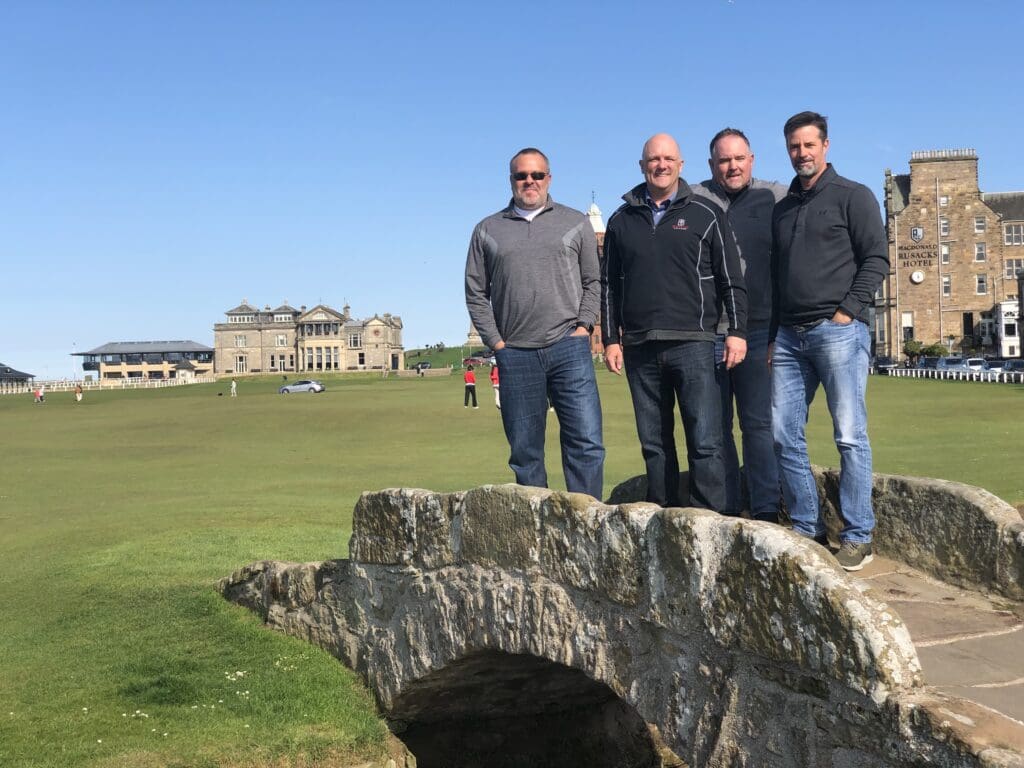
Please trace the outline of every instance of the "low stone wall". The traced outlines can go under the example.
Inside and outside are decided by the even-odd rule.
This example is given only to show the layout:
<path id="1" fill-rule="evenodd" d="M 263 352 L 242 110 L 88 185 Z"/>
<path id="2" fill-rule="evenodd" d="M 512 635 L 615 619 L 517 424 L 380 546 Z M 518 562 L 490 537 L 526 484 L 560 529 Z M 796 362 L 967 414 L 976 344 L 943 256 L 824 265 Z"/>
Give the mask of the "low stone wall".
<path id="1" fill-rule="evenodd" d="M 403 489 L 363 494 L 355 509 L 350 559 L 306 564 L 256 562 L 220 582 L 223 595 L 258 612 L 269 625 L 328 649 L 365 679 L 397 732 L 421 733 L 456 724 L 456 734 L 497 723 L 494 729 L 542 737 L 539 724 L 573 707 L 574 722 L 616 723 L 635 736 L 627 714 L 634 711 L 649 728 L 652 762 L 630 764 L 711 766 L 1021 766 L 1024 729 L 988 733 L 968 702 L 937 696 L 923 688 L 916 653 L 901 619 L 831 562 L 821 548 L 778 526 L 729 518 L 698 509 L 663 509 L 643 503 L 608 506 L 586 496 L 511 486 L 489 486 L 455 494 Z M 512 766 L 517 762 L 494 754 L 482 763 L 448 754 L 434 764 Z M 625 765 L 623 757 L 594 755 L 589 765 Z M 616 699 L 629 707 L 608 710 Z"/>
<path id="2" fill-rule="evenodd" d="M 999 594 L 1017 601 L 1024 601 L 1024 519 L 1012 506 L 983 489 L 945 480 L 875 474 L 872 495 L 876 515 L 875 548 L 879 553 L 953 584 Z M 814 473 L 830 537 L 836 541 L 843 522 L 839 513 L 838 470 L 813 467 Z M 646 494 L 646 478 L 640 475 L 624 482 L 611 491 L 610 504 L 642 500 Z M 684 499 L 687 495 L 687 475 L 683 472 L 679 490 Z"/>

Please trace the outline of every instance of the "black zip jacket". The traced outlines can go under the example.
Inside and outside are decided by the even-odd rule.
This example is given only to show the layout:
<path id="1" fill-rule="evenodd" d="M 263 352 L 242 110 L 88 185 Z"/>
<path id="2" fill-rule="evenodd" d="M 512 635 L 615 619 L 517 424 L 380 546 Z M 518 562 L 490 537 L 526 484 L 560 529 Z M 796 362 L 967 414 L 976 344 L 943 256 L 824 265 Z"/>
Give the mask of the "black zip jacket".
<path id="1" fill-rule="evenodd" d="M 842 177 L 829 165 L 811 189 L 804 191 L 795 177 L 785 198 L 776 204 L 773 215 L 772 275 L 773 279 L 773 308 L 770 338 L 774 339 L 779 325 L 799 325 L 831 318 L 838 308 L 856 319 L 869 324 L 874 294 L 889 271 L 887 243 L 877 200 L 867 187 Z"/>
<path id="2" fill-rule="evenodd" d="M 604 344 L 635 344 L 658 340 L 714 340 L 720 300 L 728 320 L 728 335 L 745 338 L 747 309 L 746 294 L 736 242 L 721 209 L 709 199 L 693 194 L 686 182 L 680 178 L 678 195 L 655 228 L 652 212 L 645 201 L 646 184 L 640 184 L 622 197 L 626 202 L 610 217 L 605 235 L 602 268 L 602 335 Z"/>
<path id="3" fill-rule="evenodd" d="M 747 290 L 747 332 L 769 329 L 772 310 L 771 254 L 772 236 L 772 212 L 777 201 L 783 199 L 789 190 L 783 184 L 755 179 L 734 195 L 711 178 L 691 188 L 695 194 L 709 198 L 722 208 L 737 242 L 742 272 Z M 718 332 L 725 335 L 727 324 L 723 313 Z"/>

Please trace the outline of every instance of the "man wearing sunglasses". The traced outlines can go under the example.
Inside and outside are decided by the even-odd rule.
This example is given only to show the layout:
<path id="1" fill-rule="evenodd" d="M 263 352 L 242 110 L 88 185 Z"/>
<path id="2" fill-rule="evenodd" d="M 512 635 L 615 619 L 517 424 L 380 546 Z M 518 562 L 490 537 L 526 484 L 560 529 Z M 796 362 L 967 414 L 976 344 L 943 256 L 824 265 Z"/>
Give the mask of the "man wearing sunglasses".
<path id="1" fill-rule="evenodd" d="M 516 153 L 509 164 L 512 199 L 508 206 L 478 223 L 472 234 L 465 271 L 466 307 L 485 344 L 493 348 L 502 379 L 502 421 L 510 449 L 509 463 L 520 485 L 547 487 L 544 457 L 545 429 L 549 400 L 559 420 L 562 461 L 567 490 L 602 498 L 604 456 L 601 409 L 590 351 L 590 334 L 597 319 L 600 294 L 600 271 L 594 230 L 582 212 L 555 203 L 548 194 L 551 178 L 548 158 L 537 148 L 525 148 Z"/>
<path id="2" fill-rule="evenodd" d="M 602 282 L 602 328 L 607 368 L 618 375 L 625 364 L 647 476 L 647 500 L 663 506 L 678 506 L 686 501 L 679 492 L 679 465 L 674 437 L 675 403 L 679 402 L 687 449 L 690 504 L 721 512 L 726 506 L 720 395 L 715 375 L 715 333 L 720 303 L 728 322 L 721 363 L 730 369 L 743 362 L 746 350 L 746 292 L 734 237 L 720 208 L 708 199 L 694 194 L 680 175 L 683 162 L 677 142 L 667 134 L 656 134 L 645 143 L 639 166 L 646 180 L 624 195 L 625 203 L 609 219 L 605 237 Z"/>

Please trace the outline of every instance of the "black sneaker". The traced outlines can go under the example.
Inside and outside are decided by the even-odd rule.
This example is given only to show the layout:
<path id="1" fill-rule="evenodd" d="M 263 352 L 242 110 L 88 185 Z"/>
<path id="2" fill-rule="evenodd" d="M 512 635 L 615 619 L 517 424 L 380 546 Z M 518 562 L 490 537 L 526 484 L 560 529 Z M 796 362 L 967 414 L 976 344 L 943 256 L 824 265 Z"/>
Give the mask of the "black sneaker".
<path id="1" fill-rule="evenodd" d="M 870 542 L 866 543 L 858 543 L 846 541 L 842 543 L 839 550 L 835 555 L 836 559 L 844 570 L 849 571 L 857 571 L 862 570 L 863 566 L 873 561 L 872 546 Z"/>

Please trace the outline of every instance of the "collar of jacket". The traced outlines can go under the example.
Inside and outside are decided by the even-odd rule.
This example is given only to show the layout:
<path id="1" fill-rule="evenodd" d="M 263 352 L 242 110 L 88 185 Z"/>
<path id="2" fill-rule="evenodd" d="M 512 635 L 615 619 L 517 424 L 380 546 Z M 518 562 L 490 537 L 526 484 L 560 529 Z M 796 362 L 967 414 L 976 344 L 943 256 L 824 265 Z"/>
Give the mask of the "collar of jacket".
<path id="1" fill-rule="evenodd" d="M 630 207 L 648 207 L 646 202 L 647 186 L 645 182 L 638 185 L 622 196 L 622 198 Z M 680 176 L 678 190 L 675 198 L 667 210 L 672 210 L 686 204 L 692 195 L 689 184 Z"/>
<path id="2" fill-rule="evenodd" d="M 511 219 L 521 218 L 515 211 L 515 201 L 513 196 L 506 208 L 502 213 L 504 218 L 513 218 Z M 537 215 L 539 216 L 548 211 L 553 209 L 554 203 L 553 199 L 549 194 L 546 202 L 539 213 Z"/>
<path id="3" fill-rule="evenodd" d="M 789 195 L 803 199 L 806 199 L 814 196 L 825 186 L 833 182 L 838 175 L 835 171 L 831 163 L 827 163 L 826 169 L 817 180 L 813 187 L 805 191 L 800 184 L 800 177 L 796 176 L 791 183 L 789 190 Z"/>

